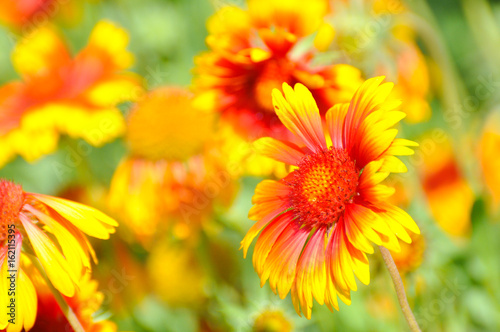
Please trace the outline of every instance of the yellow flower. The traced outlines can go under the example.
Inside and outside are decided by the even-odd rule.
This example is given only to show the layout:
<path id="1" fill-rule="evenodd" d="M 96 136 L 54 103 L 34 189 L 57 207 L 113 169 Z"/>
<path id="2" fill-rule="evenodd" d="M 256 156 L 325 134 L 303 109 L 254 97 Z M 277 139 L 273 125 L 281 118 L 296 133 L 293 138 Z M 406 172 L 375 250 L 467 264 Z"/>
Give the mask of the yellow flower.
<path id="1" fill-rule="evenodd" d="M 290 321 L 281 310 L 265 310 L 256 317 L 253 326 L 253 332 L 292 332 L 292 325 Z"/>
<path id="2" fill-rule="evenodd" d="M 16 321 L 9 321 L 13 318 L 5 311 L 0 314 L 0 329 L 7 328 L 7 331 L 20 331 L 24 327 L 27 331 L 33 327 L 37 311 L 37 294 L 29 273 L 25 269 L 27 257 L 39 261 L 47 277 L 56 289 L 67 297 L 73 297 L 80 286 L 82 276 L 91 269 L 91 258 L 96 261 L 95 254 L 86 236 L 87 235 L 101 239 L 108 239 L 111 233 L 115 232 L 116 222 L 104 214 L 87 206 L 60 198 L 39 194 L 24 192 L 20 186 L 5 180 L 0 180 L 0 303 L 5 307 L 12 302 L 16 303 L 13 313 Z M 8 293 L 14 282 L 16 294 Z M 12 274 L 11 270 L 15 270 L 13 279 L 8 279 Z"/>
<path id="3" fill-rule="evenodd" d="M 204 289 L 206 285 L 207 279 L 204 271 L 196 254 L 192 249 L 181 244 L 170 243 L 167 241 L 163 241 L 155 246 L 152 250 L 147 263 L 149 276 L 153 292 L 163 301 L 166 302 L 169 306 L 176 307 L 182 306 L 186 307 L 199 307 L 202 303 L 206 296 Z"/>
<path id="4" fill-rule="evenodd" d="M 118 167 L 112 179 L 108 202 L 111 209 L 130 229 L 134 235 L 146 247 L 158 232 L 171 227 L 177 237 L 186 238 L 204 228 L 214 208 L 214 200 L 226 201 L 225 193 L 232 192 L 233 185 L 232 176 L 225 170 L 222 160 L 214 153 L 209 152 L 215 123 L 215 114 L 201 111 L 192 106 L 192 94 L 182 88 L 164 87 L 153 91 L 135 106 L 128 118 L 126 138 L 130 151 Z"/>
<path id="5" fill-rule="evenodd" d="M 133 56 L 126 49 L 129 37 L 125 31 L 109 22 L 103 21 L 96 25 L 91 34 L 87 46 L 73 58 L 57 31 L 48 25 L 41 26 L 19 42 L 13 52 L 12 59 L 15 68 L 22 78 L 22 81 L 8 83 L 0 87 L 0 167 L 19 154 L 28 161 L 32 161 L 55 150 L 60 135 L 67 135 L 74 138 L 82 138 L 94 146 L 100 146 L 121 135 L 125 129 L 123 117 L 116 106 L 120 102 L 137 98 L 141 91 L 139 78 L 135 75 L 124 71 L 133 64 Z"/>

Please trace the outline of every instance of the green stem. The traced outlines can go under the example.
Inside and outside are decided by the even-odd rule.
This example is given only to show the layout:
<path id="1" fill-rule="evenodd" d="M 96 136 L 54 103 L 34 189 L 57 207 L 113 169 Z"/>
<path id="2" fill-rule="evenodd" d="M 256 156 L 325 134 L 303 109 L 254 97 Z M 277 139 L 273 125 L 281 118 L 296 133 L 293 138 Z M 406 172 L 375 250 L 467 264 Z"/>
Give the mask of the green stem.
<path id="1" fill-rule="evenodd" d="M 48 278 L 43 268 L 38 260 L 35 256 L 29 255 L 33 264 L 37 269 L 40 273 L 44 279 L 44 280 L 51 291 L 65 316 L 71 326 L 75 332 L 85 332 L 85 331 L 78 318 L 72 309 L 68 304 L 60 292 L 56 289 Z"/>
<path id="2" fill-rule="evenodd" d="M 413 313 L 409 305 L 402 280 L 398 270 L 392 257 L 388 249 L 384 247 L 380 246 L 380 250 L 385 263 L 391 276 L 402 311 L 407 321 L 412 332 L 419 332 L 421 331 Z"/>

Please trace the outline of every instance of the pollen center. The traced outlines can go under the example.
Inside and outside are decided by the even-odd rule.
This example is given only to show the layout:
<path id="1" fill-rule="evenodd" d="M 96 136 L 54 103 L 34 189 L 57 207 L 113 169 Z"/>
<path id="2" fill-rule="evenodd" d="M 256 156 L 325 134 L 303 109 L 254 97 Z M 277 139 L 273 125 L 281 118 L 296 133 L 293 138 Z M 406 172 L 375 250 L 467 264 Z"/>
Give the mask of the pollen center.
<path id="1" fill-rule="evenodd" d="M 4 242 L 7 238 L 9 226 L 17 222 L 19 213 L 24 203 L 24 195 L 21 186 L 15 184 L 9 181 L 4 180 L 0 180 L 0 244 Z"/>
<path id="2" fill-rule="evenodd" d="M 290 202 L 300 222 L 311 226 L 316 226 L 320 224 L 329 225 L 334 224 L 345 209 L 345 205 L 352 202 L 355 195 L 358 183 L 359 172 L 345 150 L 331 148 L 321 152 L 305 156 L 298 166 L 299 168 L 292 172 L 286 182 L 291 188 L 289 196 Z"/>

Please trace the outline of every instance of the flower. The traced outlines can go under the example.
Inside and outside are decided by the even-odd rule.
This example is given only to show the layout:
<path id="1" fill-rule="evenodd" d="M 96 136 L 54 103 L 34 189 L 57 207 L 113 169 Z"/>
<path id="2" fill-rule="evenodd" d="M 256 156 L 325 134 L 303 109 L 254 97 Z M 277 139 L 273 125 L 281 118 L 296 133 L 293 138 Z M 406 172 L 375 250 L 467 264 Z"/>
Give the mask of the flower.
<path id="1" fill-rule="evenodd" d="M 21 27 L 34 21 L 42 20 L 47 20 L 53 10 L 53 5 L 57 6 L 57 1 L 53 0 L 26 0 L 20 1 L 0 0 L 0 22 L 16 27 Z"/>
<path id="2" fill-rule="evenodd" d="M 288 84 L 282 84 L 285 97 L 277 90 L 273 91 L 273 103 L 278 117 L 301 144 L 297 145 L 272 138 L 263 138 L 255 142 L 259 152 L 296 167 L 291 173 L 279 181 L 265 180 L 257 186 L 253 200 L 254 205 L 249 213 L 249 218 L 257 221 L 248 232 L 241 243 L 245 257 L 252 240 L 262 231 L 257 241 L 253 256 L 253 263 L 263 286 L 268 279 L 272 290 L 283 299 L 291 289 L 293 303 L 298 314 L 303 313 L 310 319 L 313 297 L 319 303 L 338 310 L 337 295 L 345 304 L 350 304 L 350 291 L 357 289 L 354 274 L 364 285 L 370 282 L 367 254 L 375 252 L 369 241 L 395 251 L 400 250 L 397 237 L 408 243 L 412 241 L 406 230 L 419 234 L 419 229 L 410 216 L 401 209 L 386 202 L 394 190 L 379 183 L 392 172 L 405 172 L 406 168 L 396 155 L 409 155 L 414 152 L 407 146 L 416 146 L 415 142 L 396 138 L 397 129 L 389 129 L 406 115 L 394 110 L 400 103 L 386 100 L 392 88 L 392 83 L 381 84 L 383 76 L 368 80 L 360 86 L 350 102 L 333 106 L 326 114 L 327 135 L 325 136 L 319 111 L 311 92 L 304 86 L 298 83 L 293 90 Z"/>
<path id="3" fill-rule="evenodd" d="M 500 158 L 498 152 L 500 149 L 500 111 L 493 111 L 487 118 L 483 129 L 478 148 L 484 182 L 489 190 L 489 194 L 495 206 L 498 207 L 500 200 L 500 173 L 497 171 L 500 167 Z"/>
<path id="4" fill-rule="evenodd" d="M 283 311 L 279 310 L 266 310 L 259 314 L 255 319 L 253 326 L 253 332 L 265 332 L 269 331 L 274 332 L 288 332 L 292 331 L 292 325 L 289 319 L 285 315 Z"/>
<path id="5" fill-rule="evenodd" d="M 192 94 L 185 89 L 173 87 L 162 87 L 151 92 L 135 105 L 127 120 L 127 128 L 126 139 L 130 152 L 121 163 L 116 170 L 111 183 L 108 201 L 110 209 L 129 227 L 136 239 L 146 246 L 150 245 L 155 234 L 172 226 L 177 237 L 186 238 L 200 230 L 205 226 L 214 208 L 213 202 L 230 200 L 233 184 L 231 175 L 225 170 L 221 159 L 216 158 L 206 151 L 211 144 L 210 138 L 214 130 L 215 120 L 214 114 L 198 110 L 192 106 Z"/>
<path id="6" fill-rule="evenodd" d="M 422 263 L 423 258 L 426 244 L 425 240 L 423 236 L 419 234 L 410 233 L 411 243 L 404 243 L 404 242 L 400 244 L 401 250 L 398 252 L 391 252 L 394 261 L 397 267 L 399 272 L 403 275 L 409 272 L 416 270 Z"/>
<path id="7" fill-rule="evenodd" d="M 15 316 L 19 320 L 13 324 L 9 323 L 10 318 L 5 311 L 0 315 L 0 329 L 7 328 L 7 331 L 20 331 L 23 327 L 29 331 L 33 326 L 37 311 L 37 291 L 31 279 L 31 274 L 26 271 L 26 259 L 35 259 L 41 266 L 53 286 L 66 297 L 73 297 L 80 286 L 80 278 L 91 269 L 90 258 L 96 261 L 95 254 L 86 236 L 87 235 L 101 239 L 108 239 L 110 234 L 115 232 L 116 222 L 101 212 L 84 205 L 56 197 L 40 194 L 24 192 L 20 186 L 8 181 L 0 179 L 0 303 L 6 307 L 12 300 L 16 301 Z M 17 296 L 8 292 L 10 284 L 6 281 L 12 269 L 17 271 L 15 278 Z"/>
<path id="8" fill-rule="evenodd" d="M 468 234 L 471 224 L 471 213 L 474 200 L 474 195 L 470 186 L 464 177 L 461 168 L 457 161 L 451 142 L 447 136 L 443 136 L 432 148 L 426 149 L 426 153 L 422 153 L 423 157 L 423 164 L 419 171 L 421 176 L 422 185 L 429 204 L 430 211 L 434 218 L 442 229 L 451 236 L 464 236 Z"/>
<path id="9" fill-rule="evenodd" d="M 207 277 L 199 258 L 194 250 L 188 246 L 178 243 L 174 243 L 166 240 L 157 244 L 152 250 L 148 260 L 147 267 L 150 282 L 152 289 L 157 296 L 171 307 L 182 307 L 199 308 L 206 298 L 207 295 L 205 290 L 207 282 Z"/>
<path id="10" fill-rule="evenodd" d="M 372 0 L 358 2 L 352 1 L 332 1 L 332 10 L 325 16 L 325 21 L 315 39 L 315 45 L 320 51 L 341 54 L 341 59 L 336 61 L 346 61 L 361 70 L 364 76 L 369 77 L 379 75 L 385 75 L 397 83 L 390 98 L 403 100 L 402 109 L 407 115 L 405 121 L 412 123 L 418 123 L 429 120 L 431 116 L 431 109 L 427 100 L 430 90 L 430 81 L 428 67 L 425 58 L 417 44 L 415 33 L 405 14 L 408 10 L 401 1 Z M 336 33 L 327 33 L 332 30 Z"/>
<path id="11" fill-rule="evenodd" d="M 105 320 L 95 320 L 93 316 L 99 309 L 104 299 L 104 294 L 98 291 L 98 285 L 97 281 L 91 279 L 90 273 L 83 276 L 73 297 L 63 297 L 86 332 L 113 332 L 117 331 L 117 326 L 113 322 Z M 52 331 L 67 331 L 69 323 L 64 312 L 61 309 L 54 295 L 38 271 L 27 261 L 27 266 L 26 268 L 37 291 L 37 295 L 39 305 L 37 314 L 33 331 L 47 332 Z"/>
<path id="12" fill-rule="evenodd" d="M 198 56 L 195 60 L 195 78 L 192 86 L 197 95 L 196 103 L 207 109 L 221 113 L 223 121 L 230 123 L 243 139 L 250 140 L 263 136 L 282 137 L 288 133 L 273 111 L 270 95 L 273 88 L 279 88 L 282 82 L 293 84 L 300 82 L 307 86 L 320 104 L 329 105 L 338 102 L 347 102 L 361 82 L 359 71 L 355 68 L 347 65 L 325 66 L 314 66 L 314 47 L 305 39 L 318 29 L 328 8 L 328 1 L 316 0 L 306 2 L 278 0 L 249 0 L 247 10 L 229 6 L 221 8 L 207 23 L 209 34 L 206 40 L 210 50 Z"/>
<path id="13" fill-rule="evenodd" d="M 109 22 L 103 21 L 96 25 L 91 34 L 87 46 L 73 58 L 57 31 L 48 25 L 41 26 L 19 42 L 13 52 L 12 57 L 14 66 L 22 77 L 22 81 L 8 83 L 0 87 L 0 167 L 19 154 L 28 161 L 33 161 L 55 150 L 60 135 L 68 135 L 74 138 L 82 138 L 94 146 L 100 146 L 122 134 L 124 130 L 124 120 L 116 106 L 119 102 L 135 99 L 141 91 L 139 78 L 135 74 L 124 72 L 133 63 L 133 56 L 126 49 L 128 37 L 125 31 Z"/>

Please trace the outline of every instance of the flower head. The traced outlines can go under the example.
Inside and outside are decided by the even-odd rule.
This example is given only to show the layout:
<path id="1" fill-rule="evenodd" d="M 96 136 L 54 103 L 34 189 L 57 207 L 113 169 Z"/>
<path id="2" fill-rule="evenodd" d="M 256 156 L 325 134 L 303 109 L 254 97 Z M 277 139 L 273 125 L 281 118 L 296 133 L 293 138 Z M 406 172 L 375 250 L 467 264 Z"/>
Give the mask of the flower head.
<path id="1" fill-rule="evenodd" d="M 16 316 L 18 320 L 16 324 L 9 324 L 9 317 L 5 312 L 0 315 L 0 328 L 5 328 L 9 331 L 20 331 L 23 327 L 27 330 L 31 329 L 34 323 L 37 311 L 37 293 L 30 276 L 26 271 L 27 259 L 31 257 L 39 261 L 47 277 L 56 289 L 64 295 L 72 298 L 80 285 L 81 277 L 91 269 L 91 259 L 96 260 L 95 255 L 86 235 L 102 239 L 107 239 L 111 233 L 115 233 L 116 222 L 104 214 L 87 206 L 60 198 L 39 194 L 24 192 L 20 186 L 2 179 L 0 183 L 0 251 L 1 303 L 6 305 L 14 297 L 7 296 L 9 286 L 7 282 L 10 270 L 17 270 L 15 281 L 17 285 L 17 297 Z"/>
<path id="2" fill-rule="evenodd" d="M 129 227 L 136 238 L 144 245 L 149 244 L 160 229 L 171 228 L 181 238 L 185 238 L 201 229 L 211 214 L 216 200 L 223 201 L 225 192 L 232 192 L 232 178 L 225 171 L 221 160 L 208 153 L 211 137 L 214 131 L 215 119 L 214 114 L 198 110 L 192 105 L 192 94 L 185 89 L 172 87 L 162 87 L 151 92 L 135 105 L 127 120 L 126 140 L 130 151 L 116 170 L 112 180 L 108 201 L 110 207 Z"/>
<path id="3" fill-rule="evenodd" d="M 0 0 L 0 22 L 7 24 L 14 27 L 21 27 L 33 21 L 41 20 L 46 20 L 52 13 L 55 0 L 26 0 L 18 1 Z"/>
<path id="4" fill-rule="evenodd" d="M 451 142 L 448 137 L 442 136 L 432 149 L 428 149 L 423 155 L 423 164 L 420 169 L 422 184 L 425 193 L 429 204 L 430 211 L 436 221 L 443 230 L 450 235 L 455 236 L 466 236 L 470 230 L 471 224 L 471 213 L 474 202 L 474 194 L 464 175 L 456 156 Z"/>
<path id="5" fill-rule="evenodd" d="M 409 146 L 416 146 L 414 142 L 396 138 L 397 130 L 390 128 L 404 117 L 404 113 L 395 110 L 399 103 L 386 100 L 392 88 L 392 83 L 381 84 L 383 77 L 369 79 L 358 89 L 349 103 L 336 105 L 326 112 L 327 136 L 324 131 L 319 109 L 310 91 L 299 83 L 292 89 L 288 84 L 283 84 L 284 97 L 278 90 L 273 90 L 273 101 L 277 116 L 301 144 L 296 144 L 271 138 L 262 138 L 255 143 L 259 152 L 296 167 L 291 173 L 280 181 L 265 180 L 257 186 L 249 216 L 257 222 L 248 232 L 241 244 L 245 255 L 253 239 L 262 231 L 256 243 L 253 258 L 254 266 L 261 279 L 262 286 L 268 279 L 272 290 L 283 299 L 290 290 L 297 313 L 303 312 L 310 319 L 313 297 L 319 303 L 338 310 L 337 296 L 345 303 L 350 304 L 350 291 L 357 289 L 354 274 L 366 285 L 369 281 L 368 260 L 366 254 L 374 252 L 371 242 L 394 251 L 400 251 L 398 238 L 406 242 L 412 242 L 406 230 L 419 233 L 419 229 L 410 216 L 401 209 L 386 202 L 386 198 L 393 194 L 393 189 L 380 184 L 391 172 L 403 172 L 407 169 L 396 156 L 413 154 Z"/>
<path id="6" fill-rule="evenodd" d="M 135 99 L 141 90 L 138 77 L 131 73 L 123 72 L 133 63 L 133 56 L 126 49 L 128 37 L 125 31 L 109 22 L 103 21 L 96 25 L 92 32 L 86 47 L 73 58 L 67 47 L 56 30 L 48 25 L 41 26 L 19 42 L 13 52 L 12 57 L 14 66 L 22 78 L 22 81 L 8 83 L 0 87 L 0 167 L 15 156 L 20 155 L 28 161 L 32 161 L 55 150 L 60 135 L 67 135 L 76 138 L 82 138 L 94 146 L 100 146 L 122 134 L 125 128 L 123 118 L 116 105 L 123 101 Z"/>
<path id="7" fill-rule="evenodd" d="M 320 104 L 329 105 L 338 102 L 348 101 L 357 86 L 361 83 L 359 71 L 353 67 L 344 65 L 322 67 L 313 65 L 314 51 L 311 43 L 307 44 L 306 38 L 318 29 L 327 11 L 328 1 L 316 0 L 307 2 L 278 0 L 267 1 L 259 0 L 249 0 L 248 10 L 232 7 L 223 7 L 208 22 L 209 35 L 206 40 L 211 51 L 202 54 L 196 58 L 194 89 L 197 94 L 197 103 L 208 109 L 220 112 L 224 121 L 231 123 L 242 137 L 249 140 L 265 136 L 281 137 L 289 134 L 274 113 L 270 94 L 273 88 L 279 88 L 283 81 L 292 84 L 300 82 L 307 86 L 315 96 Z"/>

